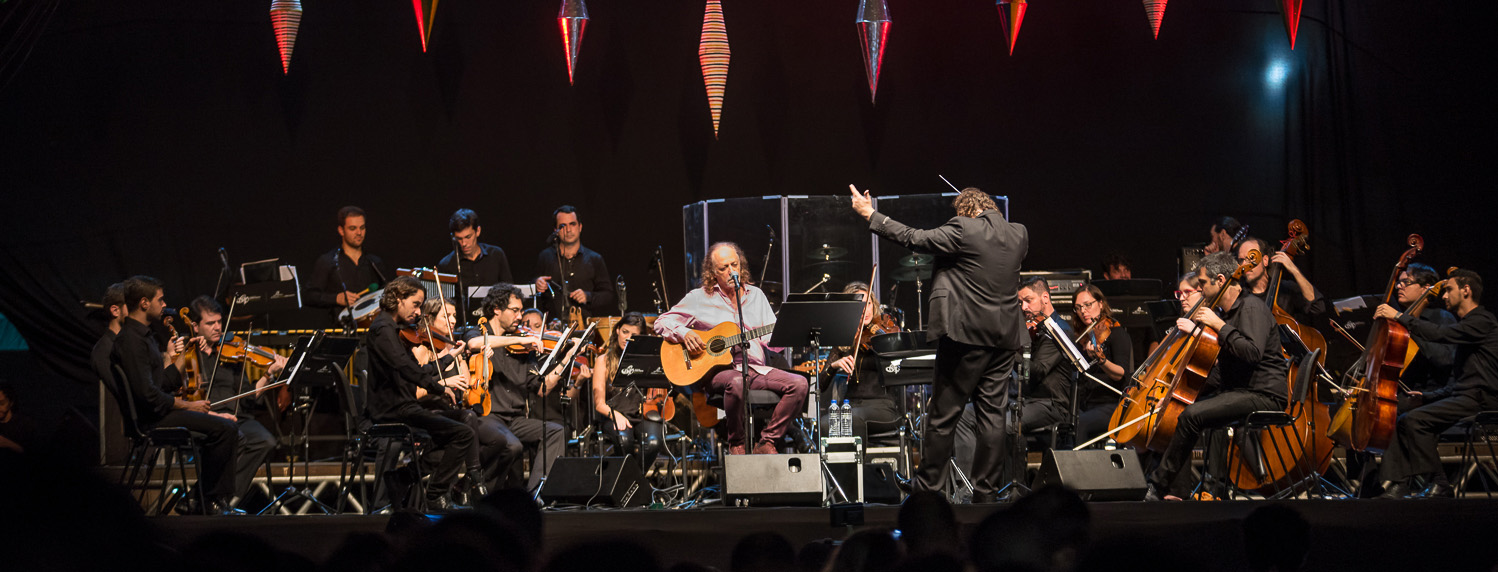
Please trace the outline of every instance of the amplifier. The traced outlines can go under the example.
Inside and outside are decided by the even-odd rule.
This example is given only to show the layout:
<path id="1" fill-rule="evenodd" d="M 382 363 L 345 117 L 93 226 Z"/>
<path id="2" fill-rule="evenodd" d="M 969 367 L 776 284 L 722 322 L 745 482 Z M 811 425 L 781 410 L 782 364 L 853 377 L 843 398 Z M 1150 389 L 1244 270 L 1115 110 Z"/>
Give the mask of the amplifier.
<path id="1" fill-rule="evenodd" d="M 1196 244 L 1182 246 L 1179 251 L 1178 258 L 1178 270 L 1180 276 L 1195 271 L 1201 259 L 1205 257 L 1205 243 L 1198 243 Z"/>
<path id="2" fill-rule="evenodd" d="M 1022 282 L 1028 281 L 1034 277 L 1039 277 L 1045 279 L 1049 288 L 1052 304 L 1058 307 L 1058 311 L 1069 312 L 1073 302 L 1075 293 L 1091 280 L 1091 271 L 1086 269 L 1063 269 L 1054 270 L 1024 271 L 1020 273 Z"/>
<path id="3" fill-rule="evenodd" d="M 1100 280 L 1094 283 L 1107 298 L 1112 310 L 1112 317 L 1128 328 L 1148 328 L 1154 324 L 1147 305 L 1151 302 L 1162 300 L 1162 284 L 1159 280 L 1149 279 L 1136 279 L 1134 280 Z"/>

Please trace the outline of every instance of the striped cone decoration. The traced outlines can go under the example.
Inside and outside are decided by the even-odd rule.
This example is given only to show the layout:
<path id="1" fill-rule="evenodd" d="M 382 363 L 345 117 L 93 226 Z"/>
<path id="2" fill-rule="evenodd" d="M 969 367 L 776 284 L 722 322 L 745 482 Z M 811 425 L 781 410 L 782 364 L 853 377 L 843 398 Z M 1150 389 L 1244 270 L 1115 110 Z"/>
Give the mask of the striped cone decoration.
<path id="1" fill-rule="evenodd" d="M 715 140 L 718 136 L 723 100 L 730 60 L 730 47 L 727 36 L 720 0 L 707 0 L 706 5 L 699 47 L 699 59 L 710 106 L 710 110 Z"/>
<path id="2" fill-rule="evenodd" d="M 569 80 L 569 85 L 573 84 L 575 68 L 583 39 L 584 31 L 589 19 L 586 6 L 583 0 L 564 0 L 557 16 L 564 44 Z"/>
<path id="3" fill-rule="evenodd" d="M 1143 4 L 1145 9 L 1148 22 L 1152 29 L 1154 38 L 1158 39 L 1159 32 L 1168 0 L 1143 0 Z"/>
<path id="4" fill-rule="evenodd" d="M 1282 0 L 1282 12 L 1289 38 L 1291 51 L 1294 51 L 1298 29 L 1298 25 L 1302 9 L 1303 0 Z"/>
<path id="5" fill-rule="evenodd" d="M 428 44 L 438 2 L 438 0 L 412 0 L 422 46 L 423 53 L 427 51 Z"/>
<path id="6" fill-rule="evenodd" d="M 303 9 L 299 0 L 272 0 L 269 11 L 283 67 L 283 74 L 289 73 L 289 64 L 296 40 Z"/>
<path id="7" fill-rule="evenodd" d="M 1012 55 L 1027 7 L 1027 0 L 997 0 L 997 7 L 1008 44 L 1009 48 L 1009 55 Z"/>
<path id="8" fill-rule="evenodd" d="M 885 0 L 860 0 L 859 14 L 856 21 L 860 29 L 863 49 L 862 53 L 866 66 L 866 76 L 870 87 L 871 103 L 875 99 L 882 58 L 891 22 Z"/>

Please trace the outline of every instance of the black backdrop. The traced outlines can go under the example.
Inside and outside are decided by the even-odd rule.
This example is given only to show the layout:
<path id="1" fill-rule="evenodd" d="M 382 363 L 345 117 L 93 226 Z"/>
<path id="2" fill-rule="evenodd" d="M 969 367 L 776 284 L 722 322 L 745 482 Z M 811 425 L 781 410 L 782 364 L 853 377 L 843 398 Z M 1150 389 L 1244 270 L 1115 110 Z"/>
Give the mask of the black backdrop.
<path id="1" fill-rule="evenodd" d="M 673 277 L 682 276 L 680 206 L 696 200 L 741 196 L 844 193 L 849 182 L 881 194 L 943 192 L 937 174 L 1011 198 L 1013 217 L 1031 228 L 1030 268 L 1093 267 L 1112 249 L 1130 254 L 1138 276 L 1169 278 L 1179 244 L 1204 240 L 1210 216 L 1235 214 L 1268 238 L 1281 238 L 1289 217 L 1311 225 L 1313 251 L 1303 262 L 1321 288 L 1335 296 L 1379 290 L 1409 231 L 1426 235 L 1432 266 L 1462 265 L 1490 273 L 1496 267 L 1485 191 L 1493 188 L 1495 51 L 1490 28 L 1498 10 L 1491 2 L 1307 1 L 1296 51 L 1290 52 L 1277 2 L 1270 0 L 1178 0 L 1170 5 L 1159 40 L 1152 40 L 1139 1 L 1033 2 L 1013 57 L 1007 55 L 992 0 L 888 0 L 893 20 L 876 106 L 869 101 L 855 24 L 856 1 L 725 0 L 724 7 L 732 54 L 721 135 L 714 140 L 696 54 L 702 2 L 593 0 L 575 86 L 568 86 L 553 0 L 441 2 L 428 53 L 422 53 L 409 1 L 308 1 L 289 75 L 283 77 L 264 1 L 64 2 L 19 72 L 0 94 L 0 144 L 6 205 L 0 240 L 0 303 L 45 363 L 66 377 L 89 381 L 84 359 L 101 326 L 85 321 L 78 299 L 96 299 L 106 285 L 132 273 L 152 274 L 166 280 L 171 304 L 212 288 L 220 245 L 238 262 L 278 256 L 303 265 L 335 245 L 333 213 L 346 203 L 369 210 L 369 250 L 400 266 L 434 264 L 446 247 L 445 217 L 458 207 L 475 207 L 485 219 L 485 239 L 507 249 L 519 275 L 530 276 L 553 208 L 567 202 L 583 209 L 584 239 L 634 286 L 634 305 L 643 306 L 650 247 L 664 245 Z"/>

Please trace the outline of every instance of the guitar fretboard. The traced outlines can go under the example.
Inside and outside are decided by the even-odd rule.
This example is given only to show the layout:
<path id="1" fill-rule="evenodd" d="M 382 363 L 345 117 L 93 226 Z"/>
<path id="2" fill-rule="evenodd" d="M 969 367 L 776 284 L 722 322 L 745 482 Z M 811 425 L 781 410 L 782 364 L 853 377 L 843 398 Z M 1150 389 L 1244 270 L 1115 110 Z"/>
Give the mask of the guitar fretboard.
<path id="1" fill-rule="evenodd" d="M 748 340 L 752 340 L 770 333 L 774 331 L 774 324 L 769 324 L 743 332 L 737 335 L 725 337 L 724 340 L 730 346 L 741 344 Z"/>

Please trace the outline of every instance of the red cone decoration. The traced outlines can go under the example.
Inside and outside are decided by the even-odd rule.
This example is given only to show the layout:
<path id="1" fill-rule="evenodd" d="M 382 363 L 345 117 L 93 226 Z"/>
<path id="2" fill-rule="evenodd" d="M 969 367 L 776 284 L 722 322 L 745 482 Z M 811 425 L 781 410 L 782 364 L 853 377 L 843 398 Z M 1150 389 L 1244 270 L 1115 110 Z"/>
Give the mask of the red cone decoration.
<path id="1" fill-rule="evenodd" d="M 270 7 L 270 15 L 283 67 L 283 74 L 288 73 L 290 61 L 297 36 L 302 10 L 300 0 L 272 0 Z"/>
<path id="2" fill-rule="evenodd" d="M 718 135 L 724 94 L 730 59 L 730 50 L 720 0 L 707 0 L 699 48 L 699 57 L 709 102 L 715 140 Z"/>
<path id="3" fill-rule="evenodd" d="M 1143 4 L 1145 9 L 1148 22 L 1152 29 L 1154 38 L 1158 39 L 1159 32 L 1168 0 L 1143 0 Z"/>
<path id="4" fill-rule="evenodd" d="M 1002 24 L 1009 46 L 1009 54 L 1012 55 L 1027 7 L 1027 0 L 997 0 L 997 6 Z"/>
<path id="5" fill-rule="evenodd" d="M 588 16 L 586 6 L 583 0 L 564 0 L 558 15 L 558 20 L 566 54 L 569 79 L 569 84 L 573 83 L 575 69 L 583 38 L 585 28 L 588 21 Z"/>
<path id="6" fill-rule="evenodd" d="M 423 52 L 426 52 L 429 40 L 437 6 L 439 0 L 412 0 L 419 32 L 421 39 Z"/>
<path id="7" fill-rule="evenodd" d="M 866 74 L 870 89 L 872 102 L 875 98 L 883 53 L 891 21 L 888 14 L 888 10 L 884 0 L 860 0 L 859 14 L 856 20 L 861 32 L 862 52 L 866 67 Z"/>
<path id="8" fill-rule="evenodd" d="M 1282 11 L 1290 42 L 1290 47 L 1292 51 L 1294 50 L 1296 38 L 1298 30 L 1298 25 L 1302 9 L 1303 0 L 1282 0 Z"/>

